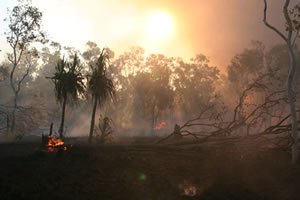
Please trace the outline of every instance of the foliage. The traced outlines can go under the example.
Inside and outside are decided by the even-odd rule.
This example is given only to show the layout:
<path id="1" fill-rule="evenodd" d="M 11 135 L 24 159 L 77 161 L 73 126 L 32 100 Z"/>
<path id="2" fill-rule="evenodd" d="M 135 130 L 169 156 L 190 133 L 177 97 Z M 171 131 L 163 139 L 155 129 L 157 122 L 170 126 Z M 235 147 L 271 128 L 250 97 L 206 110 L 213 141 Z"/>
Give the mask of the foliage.
<path id="1" fill-rule="evenodd" d="M 92 72 L 88 77 L 88 88 L 93 100 L 94 100 L 92 113 L 90 129 L 89 138 L 89 143 L 91 143 L 93 135 L 94 129 L 94 122 L 96 113 L 97 105 L 98 105 L 102 106 L 104 102 L 106 102 L 109 98 L 113 100 L 115 100 L 116 91 L 113 82 L 107 75 L 107 70 L 110 65 L 109 62 L 109 53 L 110 53 L 109 49 L 103 49 L 100 54 L 95 65 L 90 65 Z"/>
<path id="2" fill-rule="evenodd" d="M 17 48 L 21 50 L 26 48 L 30 43 L 35 42 L 39 42 L 44 43 L 47 41 L 44 33 L 41 29 L 42 12 L 40 12 L 38 8 L 32 6 L 30 1 L 19 1 L 20 3 L 19 5 L 14 7 L 9 13 L 9 18 L 4 20 L 9 22 L 9 31 L 5 33 L 7 41 L 12 48 Z"/>
<path id="3" fill-rule="evenodd" d="M 86 44 L 87 48 L 87 49 L 82 55 L 83 57 L 87 62 L 89 66 L 93 66 L 96 65 L 98 58 L 101 53 L 101 50 L 95 42 L 88 41 Z M 112 59 L 114 56 L 114 52 L 108 48 L 105 48 L 105 52 L 109 59 Z"/>
<path id="4" fill-rule="evenodd" d="M 55 87 L 55 93 L 57 101 L 61 103 L 62 105 L 62 113 L 61 122 L 59 130 L 60 137 L 62 138 L 63 136 L 64 130 L 63 132 L 64 126 L 65 110 L 67 102 L 72 103 L 77 102 L 77 100 L 81 97 L 85 97 L 86 95 L 85 85 L 83 81 L 84 79 L 82 72 L 82 65 L 80 65 L 80 62 L 78 57 L 76 53 L 75 55 L 72 62 L 66 62 L 64 58 L 58 61 L 57 65 L 56 66 L 56 71 L 53 77 L 49 77 L 54 81 Z"/>
<path id="5" fill-rule="evenodd" d="M 8 79 L 9 75 L 9 70 L 8 66 L 3 65 L 1 66 L 0 67 L 0 81 L 4 81 Z"/>
<path id="6" fill-rule="evenodd" d="M 198 115 L 199 111 L 206 107 L 209 103 L 213 103 L 212 101 L 217 93 L 216 88 L 218 83 L 219 77 L 219 71 L 216 67 L 210 66 L 208 58 L 201 54 L 199 54 L 189 62 L 183 62 L 182 60 L 178 60 L 179 64 L 175 69 L 173 76 L 174 77 L 173 84 L 175 89 L 177 106 L 181 108 L 180 112 L 191 116 Z"/>
<path id="7" fill-rule="evenodd" d="M 134 101 L 133 110 L 135 114 L 133 117 L 136 119 L 150 121 L 150 128 L 153 130 L 159 118 L 164 111 L 165 113 L 171 109 L 173 105 L 174 92 L 170 86 L 171 76 L 171 71 L 172 65 L 171 60 L 163 55 L 155 55 L 153 54 L 146 58 L 144 65 L 147 70 L 138 72 L 131 79 L 131 84 L 133 88 L 134 97 Z"/>
<path id="8" fill-rule="evenodd" d="M 8 24 L 9 30 L 3 34 L 6 34 L 6 39 L 8 43 L 12 49 L 12 53 L 8 53 L 8 59 L 11 63 L 12 67 L 9 78 L 10 82 L 10 86 L 14 95 L 14 100 L 13 102 L 14 108 L 12 112 L 10 133 L 14 133 L 15 123 L 15 118 L 16 110 L 18 106 L 18 96 L 25 79 L 29 76 L 30 69 L 32 68 L 32 58 L 37 56 L 36 52 L 37 52 L 34 48 L 30 48 L 30 44 L 37 42 L 43 44 L 47 42 L 45 34 L 41 29 L 41 25 L 42 13 L 35 7 L 31 5 L 31 1 L 27 0 L 19 0 L 20 4 L 14 7 L 9 13 L 9 17 L 4 21 L 8 21 L 9 25 Z M 21 76 L 15 77 L 15 73 L 18 68 L 20 68 L 19 64 L 23 56 L 25 56 L 25 72 Z"/>
<path id="9" fill-rule="evenodd" d="M 114 85 L 111 79 L 107 77 L 107 70 L 110 65 L 109 62 L 109 55 L 107 49 L 103 49 L 100 54 L 96 63 L 96 65 L 90 65 L 92 72 L 88 77 L 88 87 L 89 91 L 92 95 L 93 98 L 97 98 L 98 103 L 101 105 L 110 97 L 110 98 L 114 99 L 116 93 Z"/>
<path id="10" fill-rule="evenodd" d="M 67 62 L 64 58 L 58 61 L 56 67 L 56 71 L 53 77 L 49 77 L 54 81 L 55 87 L 55 92 L 57 100 L 61 103 L 66 98 L 72 103 L 74 99 L 75 101 L 79 99 L 79 97 L 84 97 L 86 93 L 83 74 L 81 73 L 82 67 L 79 60 L 78 56 L 75 54 L 73 61 L 74 62 Z M 69 96 L 72 98 L 67 98 Z"/>
<path id="11" fill-rule="evenodd" d="M 253 41 L 252 43 L 252 47 L 250 48 L 245 48 L 242 53 L 236 54 L 227 68 L 227 70 L 228 78 L 238 92 L 239 94 L 241 90 L 245 89 L 245 86 L 249 84 L 254 77 L 255 79 L 260 71 L 260 70 L 264 69 L 263 64 L 264 66 L 264 50 L 265 48 L 262 42 L 258 41 Z"/>
<path id="12" fill-rule="evenodd" d="M 298 37 L 299 39 L 300 35 L 299 37 L 300 26 L 300 3 L 297 4 L 293 7 L 293 8 L 289 10 L 289 14 L 291 18 L 292 26 L 292 31 L 296 33 L 296 37 L 295 35 L 293 42 L 293 47 Z M 286 31 L 289 31 L 289 26 L 290 25 L 286 24 Z"/>
<path id="13" fill-rule="evenodd" d="M 98 126 L 95 130 L 96 140 L 101 143 L 105 143 L 108 139 L 108 135 L 109 137 L 113 132 L 112 128 L 113 122 L 112 118 L 106 117 L 103 118 L 101 114 L 99 118 Z"/>

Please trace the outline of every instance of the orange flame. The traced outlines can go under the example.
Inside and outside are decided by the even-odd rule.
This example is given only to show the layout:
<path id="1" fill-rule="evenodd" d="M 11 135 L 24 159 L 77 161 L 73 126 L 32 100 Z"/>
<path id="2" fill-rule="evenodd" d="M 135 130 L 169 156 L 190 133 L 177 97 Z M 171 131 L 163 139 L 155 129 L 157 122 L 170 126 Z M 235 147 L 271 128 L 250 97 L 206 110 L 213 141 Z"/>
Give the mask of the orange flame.
<path id="1" fill-rule="evenodd" d="M 166 127 L 166 122 L 162 121 L 164 122 L 162 122 L 157 125 L 155 125 L 157 126 L 153 129 L 158 130 L 162 129 Z"/>
<path id="2" fill-rule="evenodd" d="M 54 152 L 58 150 L 56 149 L 54 148 L 56 147 L 63 147 L 64 152 L 65 151 L 68 149 L 66 148 L 68 147 L 64 146 L 64 142 L 60 138 L 56 139 L 55 137 L 49 136 L 48 137 L 49 140 L 48 141 L 47 147 L 48 145 L 48 151 L 50 152 Z"/>

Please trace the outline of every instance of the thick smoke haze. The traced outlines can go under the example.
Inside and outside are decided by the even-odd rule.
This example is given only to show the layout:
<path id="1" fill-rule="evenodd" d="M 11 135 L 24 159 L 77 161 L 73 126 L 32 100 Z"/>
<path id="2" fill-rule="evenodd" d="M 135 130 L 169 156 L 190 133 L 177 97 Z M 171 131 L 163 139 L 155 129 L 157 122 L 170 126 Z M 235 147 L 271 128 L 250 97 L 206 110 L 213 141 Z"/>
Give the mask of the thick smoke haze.
<path id="1" fill-rule="evenodd" d="M 92 0 L 87 1 L 53 0 L 45 0 L 41 1 L 33 1 L 35 5 L 43 11 L 44 17 L 43 25 L 48 32 L 51 39 L 57 41 L 63 45 L 75 47 L 82 50 L 87 40 L 95 41 L 101 46 L 107 46 L 119 54 L 125 51 L 131 46 L 140 46 L 144 48 L 147 53 L 162 53 L 168 56 L 182 57 L 185 59 L 189 59 L 198 53 L 202 53 L 210 58 L 213 64 L 225 69 L 233 55 L 243 50 L 244 47 L 249 45 L 251 40 L 259 40 L 264 42 L 268 46 L 281 42 L 281 39 L 275 34 L 264 26 L 262 22 L 263 16 L 263 0 L 242 1 L 238 0 L 217 0 L 205 1 L 191 0 L 187 2 L 178 0 L 149 1 L 145 0 L 141 1 L 133 0 L 120 1 L 114 0 L 108 2 Z M 143 19 L 146 15 L 158 9 L 166 11 L 174 18 L 176 27 L 172 38 L 166 42 L 151 42 L 143 36 L 145 22 L 139 20 Z M 284 27 L 284 21 L 282 13 L 283 0 L 273 0 L 269 2 L 269 21 L 282 30 Z M 0 16 L 2 19 L 6 17 L 6 6 L 12 7 L 14 1 L 2 0 Z M 7 48 L 4 35 L 0 35 L 0 40 L 1 48 Z M 0 29 L 5 30 L 7 25 L 1 21 Z M 291 8 L 297 1 L 291 0 Z M 76 25 L 72 23 L 76 20 Z M 4 56 L 5 52 L 0 52 Z"/>
<path id="2" fill-rule="evenodd" d="M 281 63 L 285 66 L 280 72 L 287 75 L 287 53 L 278 36 L 264 26 L 263 21 L 263 1 L 239 1 L 235 0 L 225 1 L 189 1 L 188 3 L 180 1 L 126 1 L 121 4 L 117 1 L 104 2 L 100 1 L 32 1 L 43 13 L 43 27 L 47 30 L 51 41 L 56 41 L 38 47 L 38 57 L 31 57 L 30 74 L 24 80 L 18 101 L 25 108 L 35 105 L 33 110 L 18 110 L 34 117 L 30 118 L 20 118 L 19 130 L 26 129 L 32 132 L 47 130 L 50 123 L 54 121 L 54 130 L 58 132 L 60 120 L 61 102 L 57 101 L 53 79 L 48 79 L 58 72 L 55 68 L 63 57 L 71 63 L 76 52 L 79 57 L 86 90 L 89 94 L 88 80 L 103 46 L 109 48 L 110 67 L 106 74 L 116 87 L 117 103 L 107 102 L 97 109 L 95 121 L 97 127 L 100 116 L 112 118 L 115 133 L 130 136 L 158 136 L 165 135 L 173 131 L 176 124 L 182 125 L 198 116 L 204 117 L 204 123 L 214 120 L 217 125 L 191 129 L 205 135 L 214 128 L 222 126 L 230 121 L 233 115 L 240 120 L 251 112 L 251 106 L 261 104 L 266 91 L 249 90 L 249 94 L 244 92 L 251 83 L 268 71 L 277 72 Z M 157 8 L 164 10 L 171 16 L 175 23 L 174 33 L 170 40 L 150 41 L 142 37 L 145 31 L 139 22 L 130 27 L 122 23 L 121 18 L 132 20 L 144 16 Z M 76 103 L 69 101 L 66 109 L 65 136 L 87 136 L 90 125 L 93 99 L 91 95 L 79 97 Z M 284 32 L 284 21 L 282 13 L 282 1 L 277 0 L 269 2 L 268 20 Z M 11 92 L 7 74 L 2 72 L 3 78 L 1 104 L 12 106 L 13 96 Z M 262 131 L 265 126 L 259 127 L 257 120 L 261 123 L 268 119 L 272 123 L 280 119 L 270 119 L 262 114 L 255 120 L 248 123 L 248 132 Z M 18 81 L 23 76 L 27 57 L 23 57 L 20 64 L 20 69 L 15 72 Z M 3 70 L 8 69 L 10 65 L 4 56 L 2 62 Z M 154 128 L 161 123 L 167 124 L 160 131 Z M 10 50 L 6 44 L 2 51 L 2 56 Z M 126 35 L 114 34 L 125 29 Z M 3 116 L 2 123 L 10 123 Z M 66 9 L 66 12 L 59 12 L 55 9 Z M 262 84 L 269 85 L 269 78 Z M 281 77 L 279 84 L 283 83 L 285 78 Z M 6 6 L 13 6 L 6 1 Z M 297 2 L 292 1 L 291 7 Z M 286 108 L 281 110 L 286 114 Z M 7 24 L 1 23 L 2 28 Z M 11 112 L 10 108 L 4 112 Z M 30 127 L 30 120 L 34 121 Z M 208 108 L 209 112 L 203 112 Z"/>

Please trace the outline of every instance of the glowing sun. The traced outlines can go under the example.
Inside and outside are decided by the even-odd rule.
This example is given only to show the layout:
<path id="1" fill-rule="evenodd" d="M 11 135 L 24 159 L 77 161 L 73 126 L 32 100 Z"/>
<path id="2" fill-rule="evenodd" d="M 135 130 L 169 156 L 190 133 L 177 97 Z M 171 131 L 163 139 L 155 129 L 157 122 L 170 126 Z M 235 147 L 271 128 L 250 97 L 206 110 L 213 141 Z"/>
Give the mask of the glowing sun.
<path id="1" fill-rule="evenodd" d="M 146 27 L 147 31 L 148 38 L 154 40 L 160 40 L 164 39 L 170 35 L 172 33 L 174 24 L 173 19 L 167 13 L 163 12 L 155 12 L 148 16 Z"/>

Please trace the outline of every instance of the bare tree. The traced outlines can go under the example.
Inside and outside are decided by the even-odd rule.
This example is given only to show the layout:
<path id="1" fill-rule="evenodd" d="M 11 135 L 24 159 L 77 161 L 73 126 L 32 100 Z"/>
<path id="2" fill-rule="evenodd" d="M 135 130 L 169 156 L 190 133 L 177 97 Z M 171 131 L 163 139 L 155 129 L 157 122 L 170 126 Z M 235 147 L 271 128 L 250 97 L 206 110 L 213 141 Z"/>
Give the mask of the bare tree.
<path id="1" fill-rule="evenodd" d="M 204 107 L 196 118 L 187 121 L 182 125 L 180 126 L 176 124 L 172 133 L 166 137 L 158 141 L 159 143 L 176 135 L 187 136 L 191 136 L 197 139 L 197 143 L 205 142 L 208 138 L 221 136 L 232 135 L 241 127 L 247 127 L 247 136 L 260 135 L 264 135 L 288 133 L 291 129 L 291 124 L 286 123 L 292 115 L 283 113 L 279 115 L 274 114 L 269 111 L 275 110 L 279 110 L 280 107 L 287 104 L 287 97 L 284 96 L 284 90 L 269 91 L 269 89 L 265 83 L 265 79 L 269 79 L 272 74 L 266 73 L 261 75 L 245 88 L 239 98 L 238 104 L 234 107 L 232 112 L 227 113 L 227 108 L 222 106 L 221 102 L 213 101 L 217 103 L 212 104 L 208 104 Z M 257 94 L 257 92 L 265 93 L 265 99 L 261 102 L 254 102 L 246 100 L 252 98 L 252 96 Z M 275 124 L 263 130 L 261 128 L 266 118 L 271 116 L 274 120 Z M 259 127 L 250 134 L 250 128 L 256 128 Z M 226 120 L 230 118 L 228 114 L 232 114 L 230 121 Z M 243 116 L 243 118 L 238 117 L 240 112 Z"/>
<path id="2" fill-rule="evenodd" d="M 12 53 L 8 53 L 8 59 L 12 65 L 9 78 L 11 88 L 13 92 L 14 96 L 14 108 L 12 112 L 11 126 L 9 132 L 12 133 L 14 132 L 15 124 L 15 116 L 16 110 L 18 106 L 18 96 L 21 90 L 21 86 L 25 79 L 29 74 L 31 66 L 30 57 L 29 55 L 34 55 L 35 53 L 28 51 L 30 45 L 35 42 L 45 43 L 46 41 L 45 35 L 40 29 L 41 24 L 42 14 L 37 8 L 31 5 L 31 1 L 27 0 L 28 1 L 20 1 L 19 0 L 20 4 L 14 7 L 9 13 L 9 18 L 4 20 L 9 21 L 9 31 L 5 32 L 6 38 L 8 43 L 12 49 Z M 25 71 L 21 77 L 15 77 L 16 72 L 19 67 L 20 69 L 20 62 L 25 54 L 26 59 L 25 64 L 26 68 Z M 26 53 L 28 56 L 27 58 Z"/>
<path id="3" fill-rule="evenodd" d="M 292 149 L 292 163 L 296 163 L 298 159 L 298 151 L 297 147 L 298 141 L 297 120 L 297 115 L 295 105 L 295 101 L 292 87 L 293 83 L 293 81 L 296 69 L 296 61 L 293 46 L 294 41 L 293 36 L 293 23 L 289 14 L 289 10 L 288 9 L 290 2 L 290 0 L 286 0 L 283 9 L 284 16 L 287 24 L 287 32 L 288 30 L 287 36 L 275 27 L 268 23 L 267 18 L 267 0 L 264 0 L 264 18 L 263 20 L 266 26 L 270 29 L 276 33 L 286 42 L 289 54 L 290 61 L 290 65 L 289 72 L 286 83 L 286 91 L 290 107 L 291 114 L 292 118 L 292 136 L 293 140 Z"/>

